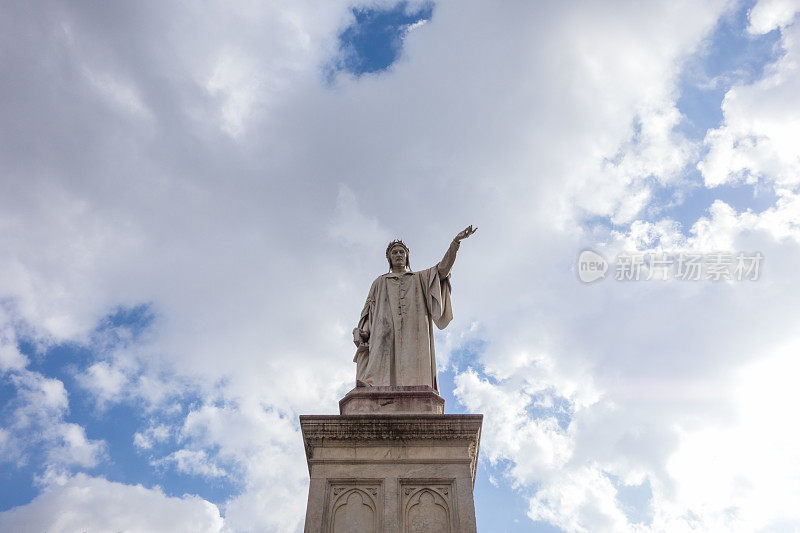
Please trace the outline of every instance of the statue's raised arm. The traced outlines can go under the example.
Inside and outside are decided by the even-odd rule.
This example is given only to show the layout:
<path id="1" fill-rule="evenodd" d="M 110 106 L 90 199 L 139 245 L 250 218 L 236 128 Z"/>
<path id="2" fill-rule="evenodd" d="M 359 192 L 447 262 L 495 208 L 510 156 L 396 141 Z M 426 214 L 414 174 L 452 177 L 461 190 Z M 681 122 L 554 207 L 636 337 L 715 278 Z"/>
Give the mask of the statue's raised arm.
<path id="1" fill-rule="evenodd" d="M 390 243 L 386 250 L 386 256 L 391 272 L 380 276 L 373 282 L 356 328 L 352 332 L 357 349 L 354 360 L 357 364 L 356 386 L 429 386 L 438 391 L 438 385 L 433 338 L 433 324 L 442 330 L 452 319 L 450 296 L 451 289 L 449 277 L 461 241 L 478 230 L 471 225 L 456 235 L 441 261 L 432 268 L 416 272 L 410 270 L 410 250 L 400 239 Z"/>
<path id="2" fill-rule="evenodd" d="M 461 241 L 469 237 L 476 232 L 478 228 L 471 225 L 466 228 L 457 234 L 451 243 L 443 258 L 437 266 L 440 276 L 444 278 L 448 276 L 455 261 L 456 255 Z"/>

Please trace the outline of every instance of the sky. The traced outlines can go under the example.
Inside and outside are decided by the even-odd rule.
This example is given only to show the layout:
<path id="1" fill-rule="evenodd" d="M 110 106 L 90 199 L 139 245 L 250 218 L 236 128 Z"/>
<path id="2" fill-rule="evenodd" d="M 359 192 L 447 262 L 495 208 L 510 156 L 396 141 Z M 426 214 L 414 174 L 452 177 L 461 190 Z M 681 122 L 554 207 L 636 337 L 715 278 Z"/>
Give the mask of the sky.
<path id="1" fill-rule="evenodd" d="M 800 530 L 800 430 L 797 425 L 800 278 L 800 4 L 797 0 L 592 2 L 330 0 L 325 2 L 110 2 L 41 0 L 0 3 L 0 531 L 30 532 L 302 532 L 309 479 L 297 415 L 337 413 L 337 402 L 354 384 L 352 332 L 372 280 L 386 271 L 385 245 L 399 236 L 410 246 L 412 268 L 434 266 L 458 231 L 473 223 L 480 231 L 462 243 L 452 275 L 454 321 L 436 335 L 440 385 L 447 412 L 485 415 L 474 499 L 480 532 L 792 532 Z M 690 256 L 703 263 L 697 277 L 679 275 Z M 606 270 L 588 281 L 583 256 Z M 736 276 L 739 259 L 758 266 Z"/>

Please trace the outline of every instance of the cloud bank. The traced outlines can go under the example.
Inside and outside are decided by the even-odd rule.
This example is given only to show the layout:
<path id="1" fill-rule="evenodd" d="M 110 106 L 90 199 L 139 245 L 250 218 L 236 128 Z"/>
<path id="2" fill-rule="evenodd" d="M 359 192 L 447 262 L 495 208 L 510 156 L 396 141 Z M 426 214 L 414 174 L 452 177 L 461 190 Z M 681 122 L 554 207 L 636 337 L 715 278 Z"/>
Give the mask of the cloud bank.
<path id="1" fill-rule="evenodd" d="M 482 465 L 511 498 L 526 499 L 529 518 L 569 531 L 746 531 L 797 527 L 798 432 L 791 425 L 797 332 L 798 187 L 797 4 L 759 1 L 749 10 L 747 30 L 753 39 L 777 31 L 781 53 L 755 81 L 730 86 L 720 104 L 723 120 L 698 140 L 682 132 L 681 77 L 687 61 L 703 52 L 721 20 L 747 7 L 725 1 L 597 4 L 440 2 L 430 21 L 405 34 L 401 56 L 387 70 L 358 77 L 344 71 L 327 80 L 323 69 L 339 54 L 338 35 L 354 21 L 350 1 L 260 6 L 253 3 L 86 5 L 55 3 L 3 6 L 2 64 L 0 166 L 0 373 L 13 392 L 3 412 L 0 446 L 9 465 L 29 464 L 42 492 L 31 502 L 0 513 L 0 525 L 33 530 L 292 531 L 302 527 L 308 479 L 296 415 L 332 412 L 353 381 L 351 331 L 372 278 L 385 269 L 384 244 L 398 235 L 411 245 L 415 268 L 433 265 L 457 231 L 473 222 L 481 231 L 461 248 L 453 276 L 455 319 L 441 339 L 443 372 L 453 372 L 459 409 L 485 413 Z M 572 268 L 578 252 L 588 246 L 610 255 L 622 250 L 759 250 L 765 257 L 764 277 L 754 283 L 579 283 Z M 226 480 L 236 486 L 220 502 L 107 479 L 117 454 L 109 435 L 91 434 L 69 411 L 84 394 L 102 418 L 123 405 L 143 419 L 128 440 L 154 471 L 168 471 L 205 486 Z M 769 191 L 776 199 L 766 210 L 738 208 L 713 195 L 723 186 Z M 712 197 L 687 227 L 664 213 L 700 188 Z M 47 370 L 55 347 L 76 346 L 90 354 L 58 377 Z M 148 315 L 117 323 L 108 317 L 133 308 Z"/>

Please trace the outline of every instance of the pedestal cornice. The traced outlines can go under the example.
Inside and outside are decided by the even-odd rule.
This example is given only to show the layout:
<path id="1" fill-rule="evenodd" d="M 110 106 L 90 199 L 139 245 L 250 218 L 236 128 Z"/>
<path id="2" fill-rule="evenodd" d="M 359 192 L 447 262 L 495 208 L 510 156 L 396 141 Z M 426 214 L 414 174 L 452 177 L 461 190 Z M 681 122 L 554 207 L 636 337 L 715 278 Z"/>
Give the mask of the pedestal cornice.
<path id="1" fill-rule="evenodd" d="M 393 443 L 399 443 L 405 446 L 425 446 L 435 441 L 465 444 L 468 448 L 468 460 L 473 483 L 475 477 L 483 415 L 479 414 L 445 415 L 428 415 L 424 414 L 404 415 L 301 415 L 300 420 L 309 471 L 314 460 L 314 448 L 322 446 L 355 447 L 382 446 Z"/>

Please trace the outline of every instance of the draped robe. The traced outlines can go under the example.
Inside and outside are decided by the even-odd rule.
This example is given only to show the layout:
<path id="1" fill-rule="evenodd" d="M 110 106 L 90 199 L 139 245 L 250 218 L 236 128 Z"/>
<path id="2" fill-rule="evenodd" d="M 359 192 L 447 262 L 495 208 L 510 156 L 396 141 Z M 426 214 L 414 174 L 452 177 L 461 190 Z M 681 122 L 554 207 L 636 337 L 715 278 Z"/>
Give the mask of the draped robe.
<path id="1" fill-rule="evenodd" d="M 354 360 L 357 364 L 357 379 L 370 386 L 399 386 L 428 385 L 438 391 L 438 383 L 434 344 L 433 324 L 443 330 L 453 319 L 450 294 L 449 266 L 446 275 L 442 275 L 442 267 L 437 266 L 417 272 L 390 273 L 380 276 L 373 282 L 357 326 L 368 335 L 368 342 L 362 344 L 357 350 Z"/>

